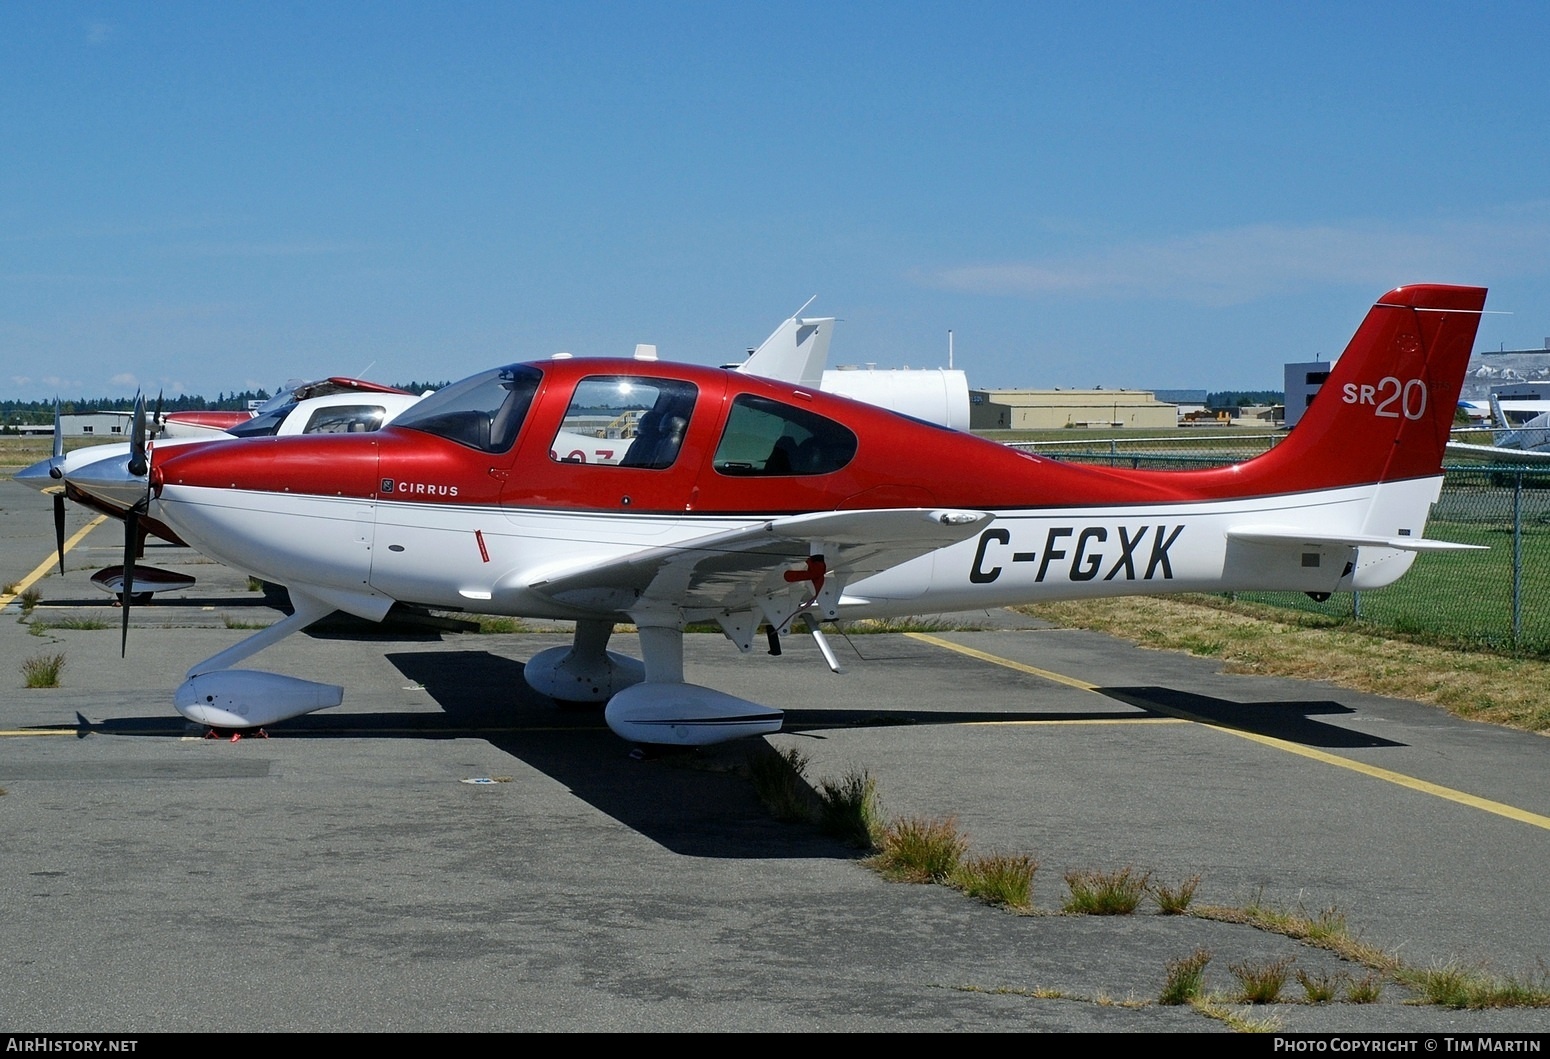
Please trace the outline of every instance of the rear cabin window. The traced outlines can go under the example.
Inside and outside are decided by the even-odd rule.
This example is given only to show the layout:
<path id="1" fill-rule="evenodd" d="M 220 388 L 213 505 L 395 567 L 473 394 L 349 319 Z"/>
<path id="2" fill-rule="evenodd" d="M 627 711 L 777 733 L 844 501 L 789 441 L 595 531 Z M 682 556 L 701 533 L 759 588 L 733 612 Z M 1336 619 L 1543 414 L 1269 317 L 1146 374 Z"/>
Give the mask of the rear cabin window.
<path id="1" fill-rule="evenodd" d="M 853 459 L 857 448 L 856 434 L 843 425 L 810 411 L 756 395 L 744 394 L 736 397 L 712 464 L 717 472 L 734 476 L 794 476 L 827 474 L 841 469 Z"/>
<path id="2" fill-rule="evenodd" d="M 669 468 L 676 460 L 695 408 L 698 390 L 693 384 L 676 380 L 631 376 L 594 376 L 579 381 L 564 419 L 550 447 L 550 457 L 557 462 L 654 469 Z"/>

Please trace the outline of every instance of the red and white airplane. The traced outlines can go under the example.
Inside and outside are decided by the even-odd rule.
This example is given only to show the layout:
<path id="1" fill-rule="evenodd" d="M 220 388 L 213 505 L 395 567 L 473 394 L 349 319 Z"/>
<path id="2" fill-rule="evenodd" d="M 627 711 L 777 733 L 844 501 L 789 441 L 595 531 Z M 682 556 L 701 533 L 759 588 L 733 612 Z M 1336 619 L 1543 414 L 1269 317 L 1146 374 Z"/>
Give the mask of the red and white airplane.
<path id="1" fill-rule="evenodd" d="M 72 486 L 137 507 L 216 560 L 289 589 L 295 614 L 191 668 L 174 702 L 189 719 L 219 728 L 253 728 L 341 702 L 341 687 L 231 666 L 337 609 L 376 621 L 397 601 L 439 609 L 576 621 L 574 644 L 541 653 L 525 666 L 526 681 L 554 699 L 607 702 L 606 721 L 625 740 L 690 746 L 779 730 L 781 711 L 683 680 L 682 637 L 689 622 L 714 622 L 745 652 L 763 626 L 776 633 L 828 620 L 998 606 L 1050 599 L 1189 591 L 1296 590 L 1315 594 L 1382 587 L 1405 573 L 1418 552 L 1466 547 L 1422 536 L 1441 483 L 1441 459 L 1486 292 L 1474 287 L 1415 285 L 1388 292 L 1371 309 L 1307 413 L 1282 445 L 1240 465 L 1196 471 L 1138 471 L 1063 464 L 805 387 L 719 369 L 637 360 L 567 359 L 500 367 L 442 389 L 375 434 L 224 441 L 154 455 L 148 475 L 71 479 Z M 641 429 L 614 463 L 572 460 L 554 440 L 601 416 L 638 412 Z M 638 626 L 643 663 L 606 650 L 616 623 Z"/>

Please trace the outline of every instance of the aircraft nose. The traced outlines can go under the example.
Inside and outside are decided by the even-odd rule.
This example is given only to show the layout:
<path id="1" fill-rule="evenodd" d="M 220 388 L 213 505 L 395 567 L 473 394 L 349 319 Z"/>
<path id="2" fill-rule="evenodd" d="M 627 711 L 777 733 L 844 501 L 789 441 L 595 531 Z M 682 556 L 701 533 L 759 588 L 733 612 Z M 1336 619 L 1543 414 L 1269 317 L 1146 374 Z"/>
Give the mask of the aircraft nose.
<path id="1" fill-rule="evenodd" d="M 49 458 L 33 464 L 15 473 L 14 480 L 29 487 L 41 492 L 61 484 L 60 479 L 53 474 L 54 463 L 53 459 Z"/>
<path id="2" fill-rule="evenodd" d="M 67 469 L 64 476 L 66 483 L 99 500 L 115 507 L 127 508 L 135 506 L 146 498 L 149 483 L 146 475 L 133 475 L 128 468 L 130 458 L 126 455 L 116 455 L 88 463 L 73 469 Z"/>

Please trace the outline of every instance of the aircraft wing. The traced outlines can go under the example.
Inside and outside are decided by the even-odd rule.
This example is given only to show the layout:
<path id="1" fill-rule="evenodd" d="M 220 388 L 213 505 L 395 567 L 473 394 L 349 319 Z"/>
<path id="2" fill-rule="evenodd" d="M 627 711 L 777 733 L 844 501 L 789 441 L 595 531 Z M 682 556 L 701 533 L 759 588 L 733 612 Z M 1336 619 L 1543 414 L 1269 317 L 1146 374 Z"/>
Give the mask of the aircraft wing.
<path id="1" fill-rule="evenodd" d="M 824 512 L 772 518 L 752 526 L 710 534 L 668 546 L 656 547 L 531 584 L 527 588 L 564 604 L 592 609 L 613 609 L 636 618 L 653 614 L 680 615 L 686 621 L 717 619 L 741 647 L 762 617 L 778 628 L 798 610 L 815 605 L 824 617 L 834 618 L 841 590 L 846 584 L 972 536 L 993 518 L 988 512 L 916 508 Z M 731 624 L 741 632 L 736 635 L 726 619 L 741 616 Z"/>
<path id="2" fill-rule="evenodd" d="M 1446 445 L 1446 451 L 1449 455 L 1501 464 L 1531 463 L 1540 464 L 1550 461 L 1550 451 L 1512 448 L 1450 441 Z"/>

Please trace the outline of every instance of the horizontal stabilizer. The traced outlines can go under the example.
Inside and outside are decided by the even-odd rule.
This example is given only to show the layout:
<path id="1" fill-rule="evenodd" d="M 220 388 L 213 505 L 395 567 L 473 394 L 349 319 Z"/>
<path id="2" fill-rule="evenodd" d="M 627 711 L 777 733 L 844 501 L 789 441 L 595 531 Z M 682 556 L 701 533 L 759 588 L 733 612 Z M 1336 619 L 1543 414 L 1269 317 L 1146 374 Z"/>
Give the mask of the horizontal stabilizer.
<path id="1" fill-rule="evenodd" d="M 1453 456 L 1502 464 L 1516 464 L 1523 463 L 1542 464 L 1550 462 L 1550 451 L 1530 449 L 1510 448 L 1505 446 L 1476 444 L 1450 441 L 1446 445 L 1446 454 Z"/>
<path id="2" fill-rule="evenodd" d="M 1488 550 L 1487 546 L 1466 544 L 1407 536 L 1387 536 L 1352 534 L 1317 534 L 1294 528 L 1270 527 L 1247 527 L 1227 530 L 1228 539 L 1250 543 L 1314 547 L 1327 546 L 1377 547 L 1416 552 L 1431 552 Z"/>

